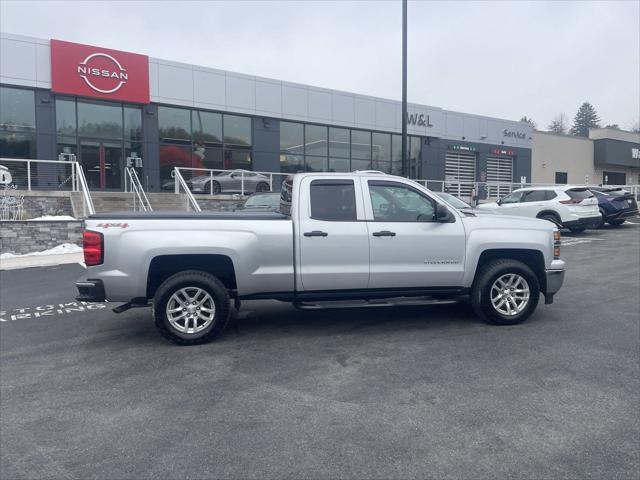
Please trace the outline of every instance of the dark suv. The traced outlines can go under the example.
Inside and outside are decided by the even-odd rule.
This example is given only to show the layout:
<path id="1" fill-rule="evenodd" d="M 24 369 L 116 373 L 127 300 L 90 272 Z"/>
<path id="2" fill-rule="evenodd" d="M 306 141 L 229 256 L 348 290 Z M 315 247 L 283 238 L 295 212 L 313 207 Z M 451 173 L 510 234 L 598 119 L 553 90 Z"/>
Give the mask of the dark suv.
<path id="1" fill-rule="evenodd" d="M 589 187 L 598 200 L 599 209 L 602 217 L 600 227 L 607 223 L 611 225 L 619 225 L 625 222 L 627 218 L 638 215 L 638 206 L 633 194 L 619 187 Z"/>

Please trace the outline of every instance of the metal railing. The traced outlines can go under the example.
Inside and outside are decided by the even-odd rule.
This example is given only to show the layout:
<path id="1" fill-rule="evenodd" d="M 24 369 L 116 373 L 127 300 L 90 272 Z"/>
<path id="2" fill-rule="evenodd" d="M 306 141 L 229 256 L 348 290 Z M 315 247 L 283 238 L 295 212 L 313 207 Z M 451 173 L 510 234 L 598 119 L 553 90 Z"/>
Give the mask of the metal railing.
<path id="1" fill-rule="evenodd" d="M 125 192 L 130 191 L 133 195 L 133 210 L 136 211 L 139 209 L 142 211 L 154 211 L 139 179 L 136 169 L 133 167 L 126 167 L 125 186 Z"/>
<path id="2" fill-rule="evenodd" d="M 94 206 L 82 167 L 78 162 L 73 162 L 74 166 L 74 173 L 73 177 L 75 185 L 80 190 L 82 194 L 83 204 L 83 210 L 84 218 L 95 213 L 95 209 Z"/>
<path id="3" fill-rule="evenodd" d="M 180 173 L 187 187 L 192 193 L 214 195 L 225 193 L 235 193 L 243 196 L 258 192 L 279 191 L 283 180 L 290 174 L 286 173 L 264 172 L 259 171 L 210 169 L 179 167 L 174 167 L 174 174 Z M 175 193 L 178 193 L 178 182 L 174 182 Z"/>
<path id="4" fill-rule="evenodd" d="M 18 191 L 25 190 L 29 191 L 46 190 L 77 192 L 82 193 L 83 211 L 85 215 L 95 213 L 94 206 L 83 170 L 80 164 L 76 161 L 21 159 L 2 157 L 0 161 L 0 186 L 9 186 Z"/>
<path id="5" fill-rule="evenodd" d="M 175 167 L 174 168 L 175 193 L 178 194 L 180 193 L 180 189 L 184 190 L 187 200 L 187 209 L 190 205 L 196 212 L 201 212 L 201 208 L 195 199 L 182 175 L 179 168 Z"/>

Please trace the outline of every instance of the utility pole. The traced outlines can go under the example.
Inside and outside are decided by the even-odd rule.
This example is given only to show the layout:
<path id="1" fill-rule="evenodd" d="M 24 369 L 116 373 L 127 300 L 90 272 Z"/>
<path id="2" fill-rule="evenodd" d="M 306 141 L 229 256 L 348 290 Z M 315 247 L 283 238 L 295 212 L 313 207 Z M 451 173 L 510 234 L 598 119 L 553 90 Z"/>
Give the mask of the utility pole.
<path id="1" fill-rule="evenodd" d="M 402 113 L 401 117 L 402 125 L 402 175 L 409 177 L 409 171 L 407 157 L 407 120 L 408 116 L 407 111 L 407 0 L 402 0 Z"/>

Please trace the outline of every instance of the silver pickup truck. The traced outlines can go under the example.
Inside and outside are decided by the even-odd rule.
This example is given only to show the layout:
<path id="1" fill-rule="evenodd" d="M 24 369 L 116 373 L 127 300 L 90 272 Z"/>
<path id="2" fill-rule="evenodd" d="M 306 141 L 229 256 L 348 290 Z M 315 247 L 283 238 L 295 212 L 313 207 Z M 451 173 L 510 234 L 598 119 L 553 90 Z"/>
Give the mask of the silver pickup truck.
<path id="1" fill-rule="evenodd" d="M 127 302 L 113 311 L 151 304 L 155 325 L 164 336 L 179 344 L 204 343 L 220 334 L 228 322 L 231 307 L 240 308 L 241 299 L 276 299 L 293 303 L 300 308 L 392 304 L 409 301 L 444 302 L 469 294 L 475 313 L 492 324 L 515 324 L 525 321 L 536 309 L 541 291 L 549 305 L 564 281 L 564 262 L 559 259 L 560 235 L 554 224 L 544 220 L 497 216 L 477 216 L 461 213 L 424 187 L 408 179 L 371 172 L 348 173 L 312 173 L 290 176 L 282 184 L 280 212 L 188 213 L 139 213 L 97 214 L 87 218 L 84 238 L 86 273 L 76 284 L 80 300 Z"/>

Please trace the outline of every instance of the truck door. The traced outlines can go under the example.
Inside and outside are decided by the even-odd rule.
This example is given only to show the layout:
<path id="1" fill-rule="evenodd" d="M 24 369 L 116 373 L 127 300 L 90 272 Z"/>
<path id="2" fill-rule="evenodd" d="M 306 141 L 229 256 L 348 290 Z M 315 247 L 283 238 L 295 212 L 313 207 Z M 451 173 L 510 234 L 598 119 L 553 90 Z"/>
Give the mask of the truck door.
<path id="1" fill-rule="evenodd" d="M 398 181 L 378 180 L 366 180 L 369 194 L 365 202 L 370 248 L 370 275 L 369 288 L 403 288 L 436 286 L 447 287 L 461 287 L 464 271 L 465 249 L 466 240 L 464 228 L 459 218 L 453 213 L 455 221 L 451 223 L 435 222 L 435 210 L 437 201 L 411 184 Z"/>
<path id="2" fill-rule="evenodd" d="M 367 289 L 369 280 L 369 244 L 367 226 L 364 220 L 364 209 L 359 178 L 337 178 L 333 176 L 326 178 L 313 176 L 304 178 L 301 184 L 298 213 L 299 217 L 297 236 L 298 236 L 299 280 L 298 288 L 307 291 L 343 290 L 348 289 Z"/>

